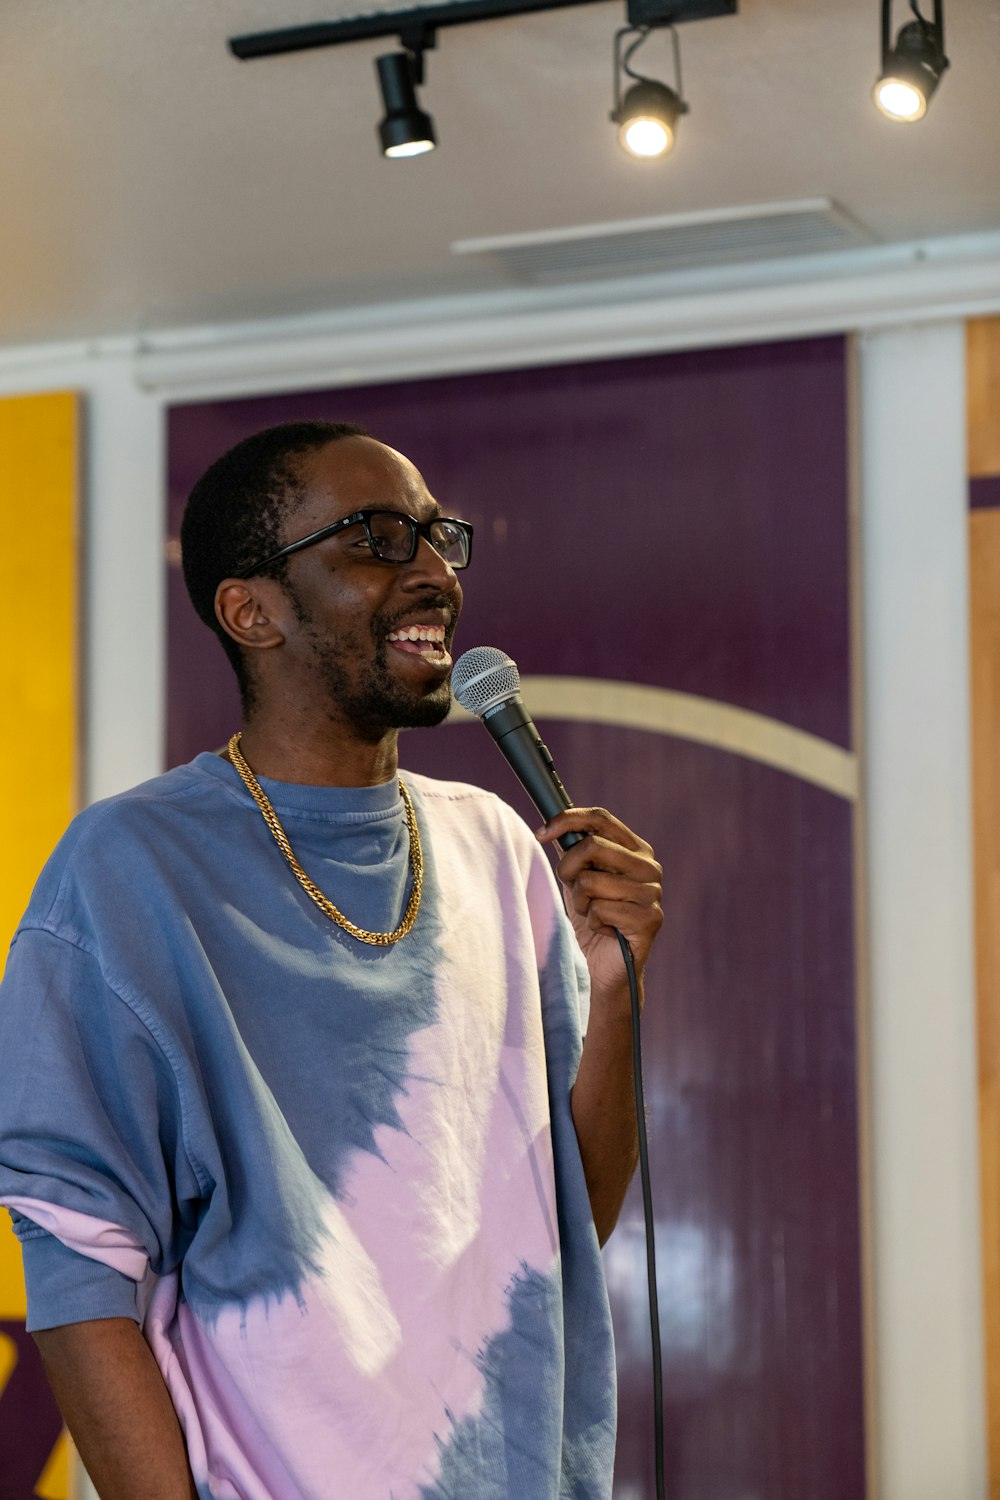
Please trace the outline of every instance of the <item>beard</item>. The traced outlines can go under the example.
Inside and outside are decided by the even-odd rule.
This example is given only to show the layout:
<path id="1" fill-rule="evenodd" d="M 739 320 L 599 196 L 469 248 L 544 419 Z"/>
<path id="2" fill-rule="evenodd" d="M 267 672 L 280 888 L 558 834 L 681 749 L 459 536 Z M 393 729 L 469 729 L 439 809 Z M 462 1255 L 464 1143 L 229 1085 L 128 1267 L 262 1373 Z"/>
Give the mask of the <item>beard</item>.
<path id="1" fill-rule="evenodd" d="M 376 643 L 375 653 L 359 672 L 358 663 L 364 653 L 362 643 L 332 641 L 318 631 L 312 618 L 300 610 L 299 602 L 295 600 L 296 612 L 312 638 L 318 687 L 338 718 L 346 718 L 355 729 L 374 741 L 382 738 L 388 730 L 433 727 L 446 719 L 452 704 L 450 676 L 422 688 L 400 681 L 393 673 L 390 665 L 388 634 L 398 622 L 377 616 L 372 619 L 371 634 Z M 452 629 L 457 615 L 452 602 L 446 599 L 426 601 L 430 607 L 448 609 L 452 614 Z"/>
<path id="2" fill-rule="evenodd" d="M 380 738 L 387 730 L 436 726 L 446 718 L 453 703 L 449 677 L 422 692 L 408 687 L 394 678 L 384 657 L 388 648 L 382 644 L 376 659 L 357 681 L 345 682 L 341 663 L 328 657 L 323 663 L 323 675 L 327 691 L 334 694 L 339 707 L 358 729 L 368 733 L 374 739 Z"/>

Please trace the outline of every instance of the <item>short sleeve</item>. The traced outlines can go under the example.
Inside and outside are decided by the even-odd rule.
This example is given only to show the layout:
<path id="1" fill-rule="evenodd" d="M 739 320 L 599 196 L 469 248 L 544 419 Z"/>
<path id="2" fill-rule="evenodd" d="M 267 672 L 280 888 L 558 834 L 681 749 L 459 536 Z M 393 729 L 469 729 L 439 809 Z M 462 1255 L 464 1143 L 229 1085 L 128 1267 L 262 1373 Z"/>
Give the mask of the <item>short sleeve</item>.
<path id="1" fill-rule="evenodd" d="M 183 1114 L 175 1075 L 160 1045 L 129 1003 L 106 984 L 95 955 L 45 930 L 26 929 L 14 941 L 0 993 L 0 1199 L 9 1208 L 23 1249 L 31 1329 L 114 1315 L 141 1318 L 145 1287 L 150 1279 L 176 1270 L 195 1225 L 200 1189 L 183 1140 Z"/>
<path id="2" fill-rule="evenodd" d="M 51 1233 L 44 1231 L 20 1235 L 27 1297 L 26 1326 L 29 1332 L 76 1322 L 118 1317 L 129 1318 L 141 1324 L 153 1277 L 148 1271 L 139 1283 L 114 1268 L 71 1249 Z M 12 1210 L 16 1234 L 21 1225 L 32 1223 Z"/>

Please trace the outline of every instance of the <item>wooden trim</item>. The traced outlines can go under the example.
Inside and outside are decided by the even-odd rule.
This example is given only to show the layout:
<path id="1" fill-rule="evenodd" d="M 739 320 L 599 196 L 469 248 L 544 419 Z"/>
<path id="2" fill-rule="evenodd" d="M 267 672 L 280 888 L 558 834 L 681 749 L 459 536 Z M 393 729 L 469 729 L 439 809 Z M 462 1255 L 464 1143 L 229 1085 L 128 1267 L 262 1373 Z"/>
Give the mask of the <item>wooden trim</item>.
<path id="1" fill-rule="evenodd" d="M 967 326 L 968 456 L 970 478 L 1000 475 L 1000 317 L 971 319 Z"/>

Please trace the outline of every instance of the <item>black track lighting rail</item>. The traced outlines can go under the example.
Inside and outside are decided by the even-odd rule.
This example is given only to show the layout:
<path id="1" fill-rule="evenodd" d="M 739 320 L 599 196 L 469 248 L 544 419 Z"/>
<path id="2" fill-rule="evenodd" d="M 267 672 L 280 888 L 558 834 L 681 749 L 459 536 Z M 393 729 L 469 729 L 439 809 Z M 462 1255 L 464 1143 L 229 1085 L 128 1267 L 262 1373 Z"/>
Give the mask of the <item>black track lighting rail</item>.
<path id="1" fill-rule="evenodd" d="M 442 28 L 593 3 L 598 0 L 454 0 L 450 3 L 420 6 L 392 12 L 370 14 L 229 38 L 229 50 L 241 61 L 391 36 L 400 38 L 403 45 L 417 52 L 433 45 L 434 33 Z M 739 0 L 627 0 L 630 24 L 644 26 L 675 24 L 735 14 Z"/>

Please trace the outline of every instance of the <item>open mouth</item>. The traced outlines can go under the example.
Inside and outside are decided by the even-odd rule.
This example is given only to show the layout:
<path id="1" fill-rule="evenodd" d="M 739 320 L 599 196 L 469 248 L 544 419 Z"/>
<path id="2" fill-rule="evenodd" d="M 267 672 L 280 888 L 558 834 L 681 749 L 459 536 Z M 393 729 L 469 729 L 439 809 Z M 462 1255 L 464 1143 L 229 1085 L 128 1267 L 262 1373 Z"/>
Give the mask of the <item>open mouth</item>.
<path id="1" fill-rule="evenodd" d="M 397 649 L 408 654 L 419 656 L 431 664 L 441 666 L 449 664 L 451 659 L 445 645 L 446 628 L 436 625 L 413 624 L 390 632 L 387 639 Z"/>

